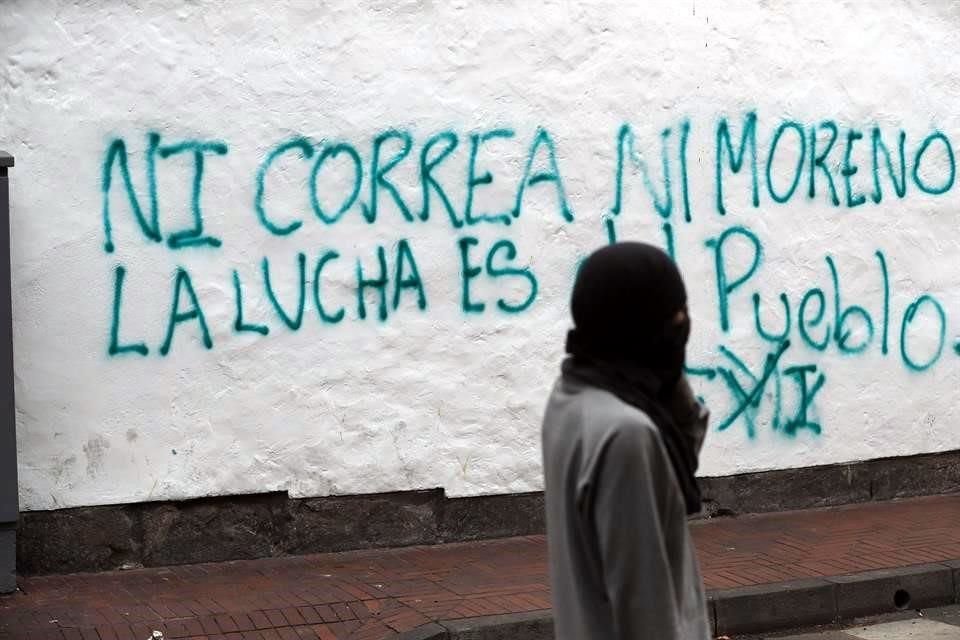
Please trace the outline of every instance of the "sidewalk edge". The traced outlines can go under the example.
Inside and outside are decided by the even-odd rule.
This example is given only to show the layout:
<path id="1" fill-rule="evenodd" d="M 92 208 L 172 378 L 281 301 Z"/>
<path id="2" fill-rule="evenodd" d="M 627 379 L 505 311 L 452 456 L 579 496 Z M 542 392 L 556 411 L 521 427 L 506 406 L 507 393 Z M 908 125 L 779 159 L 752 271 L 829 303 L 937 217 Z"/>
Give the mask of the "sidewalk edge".
<path id="1" fill-rule="evenodd" d="M 712 635 L 723 635 L 764 632 L 847 622 L 860 617 L 910 609 L 921 609 L 960 603 L 960 559 L 834 576 L 793 580 L 784 582 L 708 591 L 707 596 Z M 401 640 L 549 640 L 553 638 L 553 618 L 550 609 L 530 612 L 438 621 L 401 635 Z"/>

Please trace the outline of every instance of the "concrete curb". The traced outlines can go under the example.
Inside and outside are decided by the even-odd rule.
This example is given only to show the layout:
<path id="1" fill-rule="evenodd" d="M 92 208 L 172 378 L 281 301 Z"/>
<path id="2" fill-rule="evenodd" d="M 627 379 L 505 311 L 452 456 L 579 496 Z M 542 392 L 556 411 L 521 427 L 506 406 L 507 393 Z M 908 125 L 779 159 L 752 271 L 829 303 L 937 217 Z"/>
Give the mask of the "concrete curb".
<path id="1" fill-rule="evenodd" d="M 806 579 L 707 592 L 712 635 L 753 633 L 847 622 L 859 617 L 910 609 L 921 609 L 960 603 L 960 559 L 831 577 Z M 439 621 L 400 636 L 401 640 L 551 640 L 553 636 L 552 611 L 544 611 Z"/>

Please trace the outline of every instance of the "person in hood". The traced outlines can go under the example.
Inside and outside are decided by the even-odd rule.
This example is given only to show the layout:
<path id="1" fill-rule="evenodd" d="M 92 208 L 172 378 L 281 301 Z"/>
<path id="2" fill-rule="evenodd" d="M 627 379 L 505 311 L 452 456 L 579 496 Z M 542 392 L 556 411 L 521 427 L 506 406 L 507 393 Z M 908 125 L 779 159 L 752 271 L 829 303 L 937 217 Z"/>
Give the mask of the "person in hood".
<path id="1" fill-rule="evenodd" d="M 683 278 L 673 260 L 659 248 L 639 242 L 621 242 L 604 247 L 587 258 L 578 272 L 570 304 L 574 328 L 568 332 L 563 368 L 547 403 L 542 429 L 548 547 L 556 640 L 710 640 L 702 579 L 688 527 L 688 517 L 701 509 L 701 496 L 695 476 L 709 413 L 695 398 L 684 375 L 685 351 L 691 327 Z"/>

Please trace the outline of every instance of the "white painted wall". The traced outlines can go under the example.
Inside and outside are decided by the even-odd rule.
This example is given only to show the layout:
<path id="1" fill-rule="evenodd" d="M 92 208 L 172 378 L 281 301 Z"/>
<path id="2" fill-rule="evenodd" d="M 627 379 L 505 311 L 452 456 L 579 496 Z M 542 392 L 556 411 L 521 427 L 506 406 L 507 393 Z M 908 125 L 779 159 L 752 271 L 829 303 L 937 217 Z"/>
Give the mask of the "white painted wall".
<path id="1" fill-rule="evenodd" d="M 303 3 L 146 1 L 89 3 L 9 0 L 0 5 L 0 146 L 16 155 L 13 186 L 14 329 L 22 509 L 35 509 L 282 490 L 301 497 L 443 486 L 452 496 L 539 489 L 539 419 L 562 353 L 568 295 L 578 259 L 607 239 L 605 219 L 612 218 L 619 237 L 664 241 L 661 218 L 639 172 L 626 160 L 622 208 L 613 216 L 618 130 L 626 123 L 665 212 L 660 132 L 666 128 L 671 200 L 668 215 L 696 317 L 690 364 L 714 373 L 694 378 L 719 427 L 731 418 L 738 384 L 751 392 L 751 379 L 727 354 L 735 354 L 757 378 L 777 342 L 757 335 L 751 297 L 758 292 L 763 326 L 772 333 L 784 323 L 781 291 L 791 306 L 790 344 L 768 377 L 758 406 L 709 436 L 701 473 L 718 475 L 960 448 L 956 411 L 960 364 L 955 349 L 960 309 L 956 185 L 939 195 L 924 193 L 912 176 L 917 149 L 935 131 L 960 144 L 958 10 L 942 2 L 487 2 L 366 1 Z M 481 142 L 474 172 L 494 179 L 473 189 L 474 214 L 511 210 L 539 126 L 550 136 L 573 221 L 563 219 L 555 180 L 528 185 L 514 223 L 453 226 L 434 190 L 424 222 L 419 158 L 428 137 L 451 131 L 459 145 L 432 171 L 461 219 L 465 207 L 471 135 L 511 128 L 515 135 Z M 227 153 L 205 152 L 201 196 L 204 233 L 223 245 L 169 248 L 170 235 L 192 228 L 193 151 L 154 156 L 160 242 L 150 241 L 135 221 L 116 165 L 108 195 L 115 251 L 105 251 L 103 168 L 113 141 L 125 143 L 132 184 L 148 223 L 151 215 L 146 155 L 150 131 L 168 151 L 183 142 L 223 143 Z M 365 170 L 359 199 L 336 224 L 325 224 L 312 212 L 308 185 L 313 161 L 337 141 L 354 145 Z M 729 293 L 729 330 L 721 329 L 714 239 L 739 225 L 754 233 L 763 253 L 755 274 Z M 942 354 L 926 371 L 912 371 L 900 353 L 906 308 L 926 293 L 944 310 Z M 783 121 L 801 123 L 806 149 L 796 191 L 787 202 L 775 203 L 765 179 L 771 140 Z M 410 133 L 413 149 L 387 176 L 416 219 L 406 222 L 388 189 L 380 188 L 376 223 L 366 223 L 359 203 L 371 203 L 372 139 L 390 128 Z M 470 281 L 471 300 L 486 304 L 482 313 L 464 313 L 460 239 L 475 236 L 469 263 L 482 267 L 493 243 L 508 239 L 517 249 L 512 264 L 502 244 L 491 266 L 529 268 L 539 287 L 531 306 L 515 314 L 497 308 L 526 301 L 531 283 L 522 273 L 495 278 L 485 271 Z M 717 211 L 717 127 L 728 117 L 735 148 L 751 111 L 757 114 L 758 207 L 752 205 L 749 149 L 739 175 L 723 159 L 724 216 Z M 906 357 L 924 366 L 941 346 L 938 307 L 927 299 L 905 325 Z M 185 269 L 198 298 L 213 347 L 205 348 L 197 318 L 177 323 L 170 351 L 162 356 L 178 267 Z M 885 164 L 880 164 L 881 203 L 874 202 L 871 131 L 877 126 L 897 165 L 897 135 L 905 131 L 906 193 L 897 198 Z M 372 274 L 383 245 L 390 276 L 387 321 L 377 321 L 377 291 L 366 292 L 367 319 L 357 317 L 356 264 Z M 263 205 L 274 226 L 303 223 L 284 237 L 270 233 L 256 215 L 257 172 L 270 152 L 296 135 L 308 138 L 309 161 L 292 150 L 267 169 Z M 859 354 L 842 354 L 835 317 L 857 304 L 872 318 L 873 337 Z M 351 189 L 349 155 L 324 163 L 316 185 L 321 205 L 332 210 Z M 306 256 L 305 310 L 299 331 L 286 328 L 265 293 L 260 263 L 267 256 L 278 300 L 294 316 L 299 294 L 298 251 Z M 800 149 L 796 129 L 785 129 L 770 174 L 776 194 L 788 191 Z M 918 178 L 930 191 L 948 183 L 953 160 L 937 137 L 922 155 Z M 427 308 L 420 310 L 416 287 L 404 288 L 393 310 L 397 242 L 406 239 L 422 281 Z M 809 198 L 810 126 L 835 121 L 838 141 L 815 172 L 815 198 Z M 753 259 L 748 237 L 728 233 L 721 261 L 729 284 L 736 284 Z M 312 292 L 316 259 L 331 249 L 341 255 L 322 270 L 320 295 L 329 314 L 346 309 L 339 324 L 322 322 Z M 123 267 L 117 347 L 142 343 L 150 352 L 109 354 L 116 276 Z M 810 346 L 797 328 L 800 302 L 811 287 L 823 289 L 825 309 L 818 324 L 818 294 L 808 296 L 804 326 L 814 343 L 832 331 L 823 352 Z M 826 376 L 799 427 L 799 375 L 785 370 L 806 364 L 808 388 Z M 843 323 L 847 351 L 866 342 L 863 312 L 852 311 Z M 235 269 L 242 284 L 244 321 L 268 326 L 269 335 L 236 331 Z M 851 208 L 842 173 L 850 128 L 863 134 L 852 151 Z M 540 145 L 530 174 L 550 172 L 548 145 Z M 837 313 L 827 256 L 837 265 L 842 308 Z M 879 250 L 889 270 L 889 313 L 886 321 Z M 392 139 L 381 149 L 382 166 L 401 146 Z M 840 206 L 831 204 L 826 170 L 835 182 Z M 193 309 L 184 288 L 179 313 Z M 820 127 L 818 155 L 830 135 Z"/>

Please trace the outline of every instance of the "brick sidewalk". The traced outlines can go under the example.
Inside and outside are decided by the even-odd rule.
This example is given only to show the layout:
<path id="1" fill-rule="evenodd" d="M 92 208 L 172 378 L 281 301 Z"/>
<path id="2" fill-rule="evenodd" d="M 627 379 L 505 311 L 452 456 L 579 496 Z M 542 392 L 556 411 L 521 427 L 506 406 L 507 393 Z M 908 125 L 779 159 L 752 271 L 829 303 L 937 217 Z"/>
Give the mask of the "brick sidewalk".
<path id="1" fill-rule="evenodd" d="M 118 572 L 22 578 L 20 594 L 0 597 L 0 639 L 147 640 L 152 630 L 161 630 L 166 638 L 292 639 L 315 638 L 323 640 L 389 638 L 433 621 L 549 609 L 544 536 L 492 541 L 147 569 Z M 695 523 L 693 529 L 708 589 L 764 584 L 808 577 L 828 576 L 960 558 L 960 494 L 819 510 L 718 519 Z"/>

